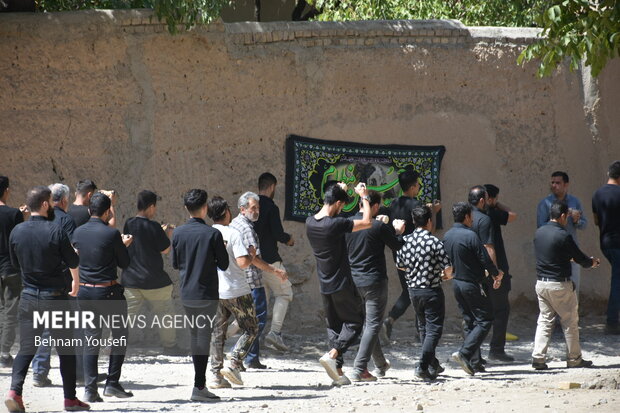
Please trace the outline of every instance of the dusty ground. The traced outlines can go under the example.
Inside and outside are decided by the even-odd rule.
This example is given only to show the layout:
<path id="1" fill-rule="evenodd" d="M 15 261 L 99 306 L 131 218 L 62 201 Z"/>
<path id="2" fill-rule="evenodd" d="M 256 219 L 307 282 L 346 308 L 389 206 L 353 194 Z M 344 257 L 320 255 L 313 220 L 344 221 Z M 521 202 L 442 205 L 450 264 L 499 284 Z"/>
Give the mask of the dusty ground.
<path id="1" fill-rule="evenodd" d="M 151 356 L 148 351 L 130 357 L 124 366 L 123 379 L 126 388 L 135 392 L 135 398 L 126 400 L 109 399 L 92 407 L 96 411 L 141 412 L 192 412 L 196 411 L 237 412 L 267 411 L 272 412 L 375 412 L 381 408 L 387 411 L 462 412 L 620 412 L 620 377 L 620 354 L 619 337 L 602 335 L 602 326 L 589 319 L 582 319 L 582 341 L 585 358 L 593 360 L 597 368 L 568 370 L 561 359 L 564 351 L 563 339 L 556 337 L 552 344 L 550 370 L 536 373 L 529 365 L 535 322 L 532 317 L 516 317 L 511 330 L 521 336 L 519 341 L 508 344 L 507 351 L 517 357 L 518 361 L 507 365 L 489 364 L 488 372 L 469 377 L 447 358 L 459 345 L 458 320 L 450 320 L 439 348 L 439 359 L 447 369 L 436 383 L 426 385 L 414 377 L 413 367 L 420 345 L 411 339 L 412 322 L 404 321 L 396 326 L 392 344 L 385 351 L 393 366 L 386 378 L 373 383 L 352 385 L 339 388 L 334 387 L 317 360 L 325 350 L 322 330 L 309 329 L 307 334 L 285 335 L 293 349 L 288 355 L 265 351 L 263 361 L 271 368 L 266 371 L 249 371 L 243 374 L 245 386 L 216 391 L 225 401 L 207 406 L 189 401 L 193 369 L 189 358 L 177 357 Z M 27 411 L 60 411 L 62 406 L 59 371 L 55 367 L 50 376 L 55 386 L 43 389 L 34 389 L 29 374 L 24 391 Z M 0 370 L 0 388 L 9 389 L 9 370 Z M 557 389 L 561 382 L 581 383 L 582 388 L 570 390 Z M 353 354 L 347 354 L 345 369 L 352 364 Z M 78 397 L 84 392 L 79 388 Z M 590 389 L 594 385 L 602 388 Z"/>

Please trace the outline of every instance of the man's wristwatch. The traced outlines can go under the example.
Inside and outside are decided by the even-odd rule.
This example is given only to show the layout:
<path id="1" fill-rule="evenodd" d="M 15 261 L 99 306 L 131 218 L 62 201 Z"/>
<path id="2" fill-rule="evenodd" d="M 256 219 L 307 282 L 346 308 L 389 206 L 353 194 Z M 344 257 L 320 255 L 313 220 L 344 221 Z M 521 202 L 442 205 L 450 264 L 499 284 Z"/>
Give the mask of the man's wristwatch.
<path id="1" fill-rule="evenodd" d="M 362 200 L 366 200 L 366 201 L 370 202 L 370 198 L 367 194 L 366 196 L 362 196 L 361 198 Z"/>

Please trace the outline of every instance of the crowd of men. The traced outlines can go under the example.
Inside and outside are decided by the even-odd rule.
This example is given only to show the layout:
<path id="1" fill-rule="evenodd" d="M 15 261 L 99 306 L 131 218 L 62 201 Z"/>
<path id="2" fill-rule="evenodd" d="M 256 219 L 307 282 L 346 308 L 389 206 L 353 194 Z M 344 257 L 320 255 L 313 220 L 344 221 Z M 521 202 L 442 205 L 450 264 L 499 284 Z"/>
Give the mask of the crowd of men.
<path id="1" fill-rule="evenodd" d="M 246 192 L 237 201 L 239 213 L 234 219 L 228 201 L 216 195 L 209 200 L 205 189 L 190 189 L 182 200 L 190 219 L 178 228 L 156 222 L 158 195 L 144 189 L 137 195 L 137 214 L 125 222 L 122 233 L 116 229 L 116 192 L 99 190 L 91 179 L 77 183 L 74 204 L 69 204 L 70 188 L 60 183 L 30 189 L 21 208 L 9 208 L 9 178 L 0 175 L 0 270 L 2 293 L 0 367 L 13 367 L 11 385 L 5 403 L 10 412 L 25 412 L 22 389 L 31 362 L 35 387 L 49 386 L 50 353 L 53 343 L 82 343 L 85 337 L 89 345 L 57 345 L 66 411 L 89 410 L 89 403 L 103 402 L 97 383 L 105 381 L 103 397 L 129 398 L 134 395 L 120 384 L 127 346 L 128 327 L 122 323 L 110 327 L 108 374 L 98 373 L 98 358 L 103 336 L 102 325 L 68 328 L 44 327 L 33 320 L 35 311 L 85 311 L 101 317 L 136 315 L 147 302 L 156 317 L 174 313 L 171 278 L 164 269 L 163 254 L 171 254 L 172 267 L 179 272 L 179 294 L 186 317 L 214 320 L 206 325 L 192 324 L 189 330 L 194 379 L 190 400 L 212 402 L 220 398 L 208 390 L 243 385 L 242 371 L 268 368 L 260 360 L 259 338 L 267 324 L 268 297 L 273 296 L 271 328 L 264 338 L 265 345 L 280 352 L 289 350 L 280 333 L 294 291 L 278 251 L 278 243 L 294 246 L 293 238 L 283 230 L 278 206 L 273 202 L 277 179 L 266 172 L 258 178 L 258 193 Z M 441 240 L 433 234 L 440 201 L 424 204 L 416 198 L 420 190 L 419 173 L 410 169 L 398 175 L 402 193 L 386 210 L 381 195 L 360 183 L 354 189 L 360 200 L 358 214 L 344 217 L 342 208 L 351 201 L 346 184 L 331 181 L 324 186 L 324 207 L 306 220 L 306 235 L 314 253 L 327 328 L 328 352 L 318 359 L 335 385 L 347 385 L 354 381 L 374 381 L 392 367 L 382 350 L 380 334 L 390 337 L 394 322 L 413 304 L 422 351 L 414 373 L 422 380 L 432 381 L 445 370 L 434 355 L 445 324 L 445 297 L 441 282 L 450 280 L 463 320 L 464 343 L 451 357 L 470 376 L 486 370 L 480 346 L 492 329 L 489 359 L 505 362 L 515 361 L 505 350 L 509 311 L 510 274 L 501 227 L 517 219 L 517 214 L 499 200 L 499 188 L 491 184 L 471 187 L 467 201 L 452 206 L 454 223 Z M 564 171 L 551 174 L 551 194 L 540 202 L 534 244 L 536 256 L 536 291 L 540 311 L 532 356 L 533 369 L 546 369 L 545 357 L 556 320 L 560 321 L 567 343 L 567 367 L 591 367 L 593 362 L 582 359 L 578 327 L 579 267 L 597 267 L 601 260 L 585 255 L 577 246 L 576 231 L 588 224 L 580 201 L 568 193 L 569 177 Z M 610 164 L 607 183 L 592 198 L 593 219 L 600 230 L 601 249 L 613 268 L 605 332 L 620 334 L 620 160 Z M 388 265 L 396 265 L 403 292 L 385 319 L 388 300 Z M 171 327 L 158 329 L 163 355 L 186 355 Z M 360 343 L 350 376 L 343 373 L 344 352 Z M 225 340 L 236 330 L 242 331 L 225 362 L 224 355 Z M 20 347 L 14 360 L 10 354 L 19 327 Z M 84 384 L 84 402 L 76 397 L 76 384 Z M 385 246 L 393 250 L 393 263 L 386 262 Z M 375 367 L 371 374 L 368 367 L 371 358 Z"/>

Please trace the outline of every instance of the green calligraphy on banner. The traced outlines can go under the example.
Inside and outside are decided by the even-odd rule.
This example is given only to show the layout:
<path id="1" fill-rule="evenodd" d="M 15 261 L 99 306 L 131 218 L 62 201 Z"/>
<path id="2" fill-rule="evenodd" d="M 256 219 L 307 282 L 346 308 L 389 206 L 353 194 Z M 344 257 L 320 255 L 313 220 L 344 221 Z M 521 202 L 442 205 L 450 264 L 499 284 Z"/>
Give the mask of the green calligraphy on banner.
<path id="1" fill-rule="evenodd" d="M 426 203 L 440 198 L 439 177 L 441 161 L 445 150 L 443 146 L 370 145 L 355 143 L 320 140 L 292 135 L 288 135 L 286 147 L 287 151 L 286 196 L 285 219 L 304 221 L 306 217 L 315 213 L 321 208 L 326 184 L 336 181 L 347 183 L 350 200 L 342 210 L 346 215 L 357 212 L 359 200 L 353 189 L 358 182 L 365 182 L 369 189 L 380 192 L 383 196 L 383 206 L 388 208 L 393 199 L 403 195 L 398 180 L 398 174 L 411 168 L 419 173 L 421 187 L 418 199 Z"/>

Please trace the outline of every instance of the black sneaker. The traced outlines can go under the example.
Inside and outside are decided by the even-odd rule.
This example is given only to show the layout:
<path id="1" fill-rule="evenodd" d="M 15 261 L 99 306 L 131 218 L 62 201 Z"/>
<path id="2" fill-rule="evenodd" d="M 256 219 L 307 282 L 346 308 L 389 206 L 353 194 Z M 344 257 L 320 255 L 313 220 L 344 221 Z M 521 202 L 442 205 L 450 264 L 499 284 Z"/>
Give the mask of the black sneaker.
<path id="1" fill-rule="evenodd" d="M 105 387 L 103 394 L 107 397 L 128 398 L 133 397 L 133 393 L 130 391 L 125 391 L 125 390 L 120 383 L 113 383 L 115 384 L 108 383 Z"/>
<path id="2" fill-rule="evenodd" d="M 0 368 L 11 368 L 13 364 L 13 357 L 10 355 L 6 356 L 0 356 Z"/>
<path id="3" fill-rule="evenodd" d="M 548 369 L 548 365 L 544 362 L 539 362 L 533 361 L 532 363 L 532 367 L 536 370 L 546 370 Z"/>
<path id="4" fill-rule="evenodd" d="M 430 373 L 428 369 L 423 369 L 419 366 L 417 366 L 415 370 L 415 376 L 419 378 L 426 382 L 429 382 L 434 380 L 435 378 Z"/>
<path id="5" fill-rule="evenodd" d="M 452 354 L 452 357 L 455 362 L 457 362 L 466 373 L 472 376 L 476 374 L 468 359 L 459 352 L 461 351 L 457 351 Z"/>
<path id="6" fill-rule="evenodd" d="M 580 359 L 581 360 L 577 363 L 571 363 L 567 361 L 567 368 L 588 368 L 593 366 L 593 362 L 588 360 Z"/>
<path id="7" fill-rule="evenodd" d="M 253 361 L 248 363 L 244 363 L 244 367 L 247 369 L 249 368 L 253 369 L 257 369 L 262 370 L 267 369 L 267 366 L 263 364 L 258 360 L 253 360 Z"/>
<path id="8" fill-rule="evenodd" d="M 33 377 L 33 385 L 36 387 L 47 387 L 52 385 L 52 381 L 46 376 L 45 376 L 38 374 L 34 374 Z"/>
<path id="9" fill-rule="evenodd" d="M 489 352 L 488 357 L 489 359 L 494 361 L 509 362 L 514 362 L 515 358 L 509 355 L 504 352 Z"/>
<path id="10" fill-rule="evenodd" d="M 98 392 L 94 391 L 86 390 L 84 394 L 83 400 L 89 403 L 102 402 L 103 402 L 103 400 L 100 396 Z"/>
<path id="11" fill-rule="evenodd" d="M 443 373 L 446 369 L 444 367 L 440 365 L 439 361 L 436 358 L 434 361 L 429 364 L 428 370 L 429 374 L 434 378 L 437 378 L 439 374 Z"/>
<path id="12" fill-rule="evenodd" d="M 484 364 L 480 363 L 477 364 L 472 366 L 474 372 L 481 373 L 486 372 L 486 369 Z"/>

